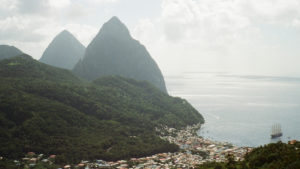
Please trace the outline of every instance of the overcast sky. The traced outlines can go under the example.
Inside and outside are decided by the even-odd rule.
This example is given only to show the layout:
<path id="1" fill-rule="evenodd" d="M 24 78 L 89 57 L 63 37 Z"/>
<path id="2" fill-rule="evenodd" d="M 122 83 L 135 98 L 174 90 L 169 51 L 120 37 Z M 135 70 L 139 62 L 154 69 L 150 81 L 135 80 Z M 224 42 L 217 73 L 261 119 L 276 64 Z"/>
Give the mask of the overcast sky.
<path id="1" fill-rule="evenodd" d="M 0 44 L 13 45 L 37 59 L 41 57 L 43 52 L 54 36 L 64 29 L 68 30 L 86 46 L 96 34 L 104 22 L 113 16 L 118 16 L 128 27 L 133 37 L 145 45 L 162 70 L 165 75 L 173 72 L 196 71 L 219 71 L 237 74 L 243 73 L 248 74 L 279 75 L 300 76 L 300 0 L 294 0 L 0 0 Z"/>

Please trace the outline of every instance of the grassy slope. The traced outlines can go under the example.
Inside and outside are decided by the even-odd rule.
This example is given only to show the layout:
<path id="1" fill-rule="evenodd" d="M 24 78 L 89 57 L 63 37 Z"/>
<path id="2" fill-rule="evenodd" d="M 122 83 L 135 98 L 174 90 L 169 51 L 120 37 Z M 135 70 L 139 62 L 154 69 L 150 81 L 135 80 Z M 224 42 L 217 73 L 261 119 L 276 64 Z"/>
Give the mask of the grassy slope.
<path id="1" fill-rule="evenodd" d="M 231 162 L 223 163 L 209 163 L 201 166 L 197 169 L 300 169 L 300 141 L 293 145 L 286 144 L 279 142 L 277 143 L 273 143 L 263 146 L 254 149 L 251 153 L 247 154 L 244 161 L 240 162 L 235 162 L 231 160 Z"/>
<path id="2" fill-rule="evenodd" d="M 81 81 L 66 70 L 53 67 L 38 62 L 28 57 L 24 56 L 0 61 L 0 154 L 5 157 L 16 158 L 29 151 L 47 154 L 58 154 L 58 162 L 77 162 L 82 159 L 98 159 L 113 160 L 125 158 L 142 156 L 160 152 L 176 151 L 178 147 L 162 140 L 157 136 L 153 128 L 162 124 L 178 128 L 203 121 L 202 116 L 184 100 L 171 97 L 161 92 L 150 84 L 120 77 L 108 77 L 97 80 L 92 83 Z"/>

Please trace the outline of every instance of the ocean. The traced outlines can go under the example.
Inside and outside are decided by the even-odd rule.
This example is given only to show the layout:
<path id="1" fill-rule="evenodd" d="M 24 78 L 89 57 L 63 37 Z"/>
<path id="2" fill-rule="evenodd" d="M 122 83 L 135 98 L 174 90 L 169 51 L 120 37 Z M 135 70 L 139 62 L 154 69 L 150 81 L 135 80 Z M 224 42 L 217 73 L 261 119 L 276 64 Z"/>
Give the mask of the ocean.
<path id="1" fill-rule="evenodd" d="M 205 123 L 197 133 L 202 137 L 217 141 L 229 142 L 234 145 L 255 147 L 273 142 L 281 141 L 286 142 L 293 139 L 300 140 L 300 78 L 263 76 L 233 75 L 224 73 L 200 72 L 187 72 L 179 74 L 164 76 L 169 94 L 173 96 L 179 96 L 189 101 L 205 118 Z M 279 139 L 273 141 L 270 137 L 272 125 L 277 124 L 278 122 L 281 126 L 284 135 Z"/>

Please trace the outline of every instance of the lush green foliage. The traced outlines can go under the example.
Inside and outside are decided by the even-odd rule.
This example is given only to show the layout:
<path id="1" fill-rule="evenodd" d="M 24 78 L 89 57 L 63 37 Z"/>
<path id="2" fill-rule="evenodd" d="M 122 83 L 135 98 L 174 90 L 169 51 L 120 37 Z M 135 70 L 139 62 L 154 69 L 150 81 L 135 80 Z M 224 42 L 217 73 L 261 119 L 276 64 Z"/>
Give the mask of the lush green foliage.
<path id="1" fill-rule="evenodd" d="M 60 163 L 67 162 L 77 162 L 83 159 L 94 159 L 115 160 L 123 158 L 137 157 L 162 152 L 170 152 L 177 151 L 178 147 L 160 139 L 154 129 L 162 125 L 166 125 L 178 128 L 204 121 L 202 116 L 189 104 L 185 100 L 171 97 L 157 89 L 149 83 L 118 77 L 108 77 L 97 80 L 92 83 L 81 81 L 66 70 L 57 68 L 40 63 L 24 56 L 0 61 L 0 155 L 9 158 L 17 158 L 29 151 L 46 154 L 58 154 L 56 162 Z"/>
<path id="2" fill-rule="evenodd" d="M 293 145 L 277 142 L 279 143 L 273 143 L 263 146 L 256 148 L 250 153 L 246 155 L 245 160 L 240 162 L 236 162 L 229 158 L 228 163 L 209 163 L 199 166 L 199 169 L 229 169 L 227 168 L 236 169 L 300 169 L 300 141 Z"/>
<path id="3" fill-rule="evenodd" d="M 38 161 L 35 165 L 34 167 L 28 165 L 30 164 L 22 162 L 23 163 L 19 162 L 18 163 L 18 164 L 13 161 L 15 160 L 5 159 L 2 160 L 0 160 L 0 168 L 3 169 L 30 169 L 28 168 L 33 169 L 56 169 L 61 167 L 55 164 L 51 164 L 40 161 Z"/>
<path id="4" fill-rule="evenodd" d="M 300 142 L 295 143 L 297 144 L 291 145 L 279 142 L 278 143 L 274 143 L 261 147 L 254 149 L 250 154 L 246 156 L 246 161 L 248 164 L 249 168 L 257 168 L 261 169 L 268 168 L 278 168 L 295 169 L 299 169 L 300 167 Z"/>

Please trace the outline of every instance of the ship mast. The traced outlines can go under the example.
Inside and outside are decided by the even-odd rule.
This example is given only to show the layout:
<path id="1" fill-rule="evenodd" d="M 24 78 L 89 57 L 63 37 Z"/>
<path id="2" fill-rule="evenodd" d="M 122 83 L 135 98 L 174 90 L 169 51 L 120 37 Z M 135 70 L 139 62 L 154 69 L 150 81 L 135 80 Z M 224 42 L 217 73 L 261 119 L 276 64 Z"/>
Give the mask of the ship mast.
<path id="1" fill-rule="evenodd" d="M 272 137 L 272 139 L 275 138 L 283 136 L 282 135 L 281 125 L 278 123 L 276 125 L 275 123 L 272 127 L 271 139 Z"/>
<path id="2" fill-rule="evenodd" d="M 281 126 L 280 124 L 274 124 L 272 127 L 272 135 L 278 134 L 282 133 Z"/>
<path id="3" fill-rule="evenodd" d="M 282 133 L 281 129 L 281 125 L 279 123 L 278 125 L 278 133 Z"/>

